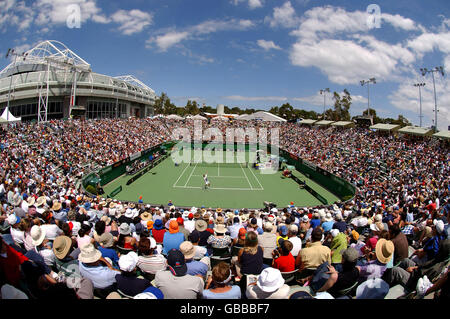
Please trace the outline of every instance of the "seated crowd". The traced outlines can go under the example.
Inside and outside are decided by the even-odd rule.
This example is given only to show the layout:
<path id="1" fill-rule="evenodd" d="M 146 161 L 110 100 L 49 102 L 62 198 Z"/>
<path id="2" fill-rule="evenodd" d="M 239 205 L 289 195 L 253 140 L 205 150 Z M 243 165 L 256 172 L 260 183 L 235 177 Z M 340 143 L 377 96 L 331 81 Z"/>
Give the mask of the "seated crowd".
<path id="1" fill-rule="evenodd" d="M 1 213 L 0 282 L 2 298 L 42 299 L 49 297 L 67 299 L 120 298 L 179 299 L 270 299 L 393 298 L 409 296 L 449 298 L 448 278 L 450 250 L 448 237 L 450 216 L 449 153 L 446 144 L 380 136 L 360 129 L 340 131 L 307 129 L 291 123 L 281 125 L 280 143 L 284 149 L 358 185 L 356 197 L 348 202 L 316 207 L 296 207 L 293 202 L 282 208 L 268 206 L 259 210 L 240 209 L 178 208 L 172 202 L 159 206 L 123 202 L 82 194 L 79 182 L 86 172 L 121 160 L 134 153 L 170 140 L 170 132 L 180 123 L 163 119 L 146 119 L 94 121 L 51 121 L 48 125 L 20 124 L 3 132 L 0 142 L 0 189 Z M 245 125 L 236 121 L 232 124 L 220 123 L 221 129 Z M 254 127 L 279 125 L 251 123 Z"/>

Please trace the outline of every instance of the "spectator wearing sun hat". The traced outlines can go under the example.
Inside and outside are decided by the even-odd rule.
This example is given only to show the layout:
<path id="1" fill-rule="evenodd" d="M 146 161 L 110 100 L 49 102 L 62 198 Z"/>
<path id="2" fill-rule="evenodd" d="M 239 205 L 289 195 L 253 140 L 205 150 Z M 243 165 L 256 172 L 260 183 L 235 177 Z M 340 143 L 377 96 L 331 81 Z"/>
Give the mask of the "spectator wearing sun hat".
<path id="1" fill-rule="evenodd" d="M 393 255 L 394 251 L 394 245 L 392 241 L 382 238 L 377 241 L 374 255 L 372 255 L 372 259 L 365 264 L 361 266 L 357 266 L 361 277 L 366 278 L 381 278 L 387 268 L 387 265 L 391 259 Z"/>
<path id="2" fill-rule="evenodd" d="M 97 248 L 102 254 L 103 259 L 104 258 L 109 258 L 112 262 L 114 266 L 118 266 L 119 257 L 116 251 L 113 247 L 114 247 L 114 239 L 112 234 L 110 233 L 105 232 L 99 237 L 98 244 L 99 244 Z"/>
<path id="3" fill-rule="evenodd" d="M 152 235 L 158 244 L 159 244 L 163 243 L 164 235 L 166 231 L 166 230 L 163 224 L 162 219 L 156 219 L 154 222 L 152 231 Z"/>
<path id="4" fill-rule="evenodd" d="M 167 254 L 168 269 L 164 271 L 158 271 L 155 276 L 155 280 L 154 280 L 156 288 L 160 289 L 164 295 L 164 299 L 197 299 L 201 297 L 204 287 L 204 281 L 200 277 L 187 274 L 187 267 L 185 262 L 185 258 L 182 252 L 172 248 Z"/>
<path id="5" fill-rule="evenodd" d="M 136 295 L 142 292 L 146 289 L 151 286 L 150 282 L 146 279 L 142 279 L 137 277 L 136 270 L 139 259 L 138 255 L 134 252 L 130 252 L 127 254 L 121 255 L 118 264 L 122 273 L 116 275 L 115 277 L 117 284 L 117 289 L 126 295 L 134 297 Z"/>
<path id="6" fill-rule="evenodd" d="M 217 224 L 214 228 L 214 235 L 209 236 L 207 243 L 209 245 L 213 248 L 221 249 L 224 248 L 228 248 L 231 246 L 232 240 L 230 236 L 225 234 L 227 230 L 227 229 L 224 224 Z"/>
<path id="7" fill-rule="evenodd" d="M 210 263 L 209 261 L 209 257 L 204 257 L 201 261 L 197 261 L 193 259 L 195 255 L 195 246 L 189 241 L 184 241 L 180 246 L 180 250 L 184 255 L 187 268 L 187 274 L 195 276 L 199 276 L 205 279 L 209 268 Z"/>
<path id="8" fill-rule="evenodd" d="M 32 238 L 32 242 L 34 246 L 34 250 L 43 257 L 46 265 L 52 268 L 55 264 L 55 256 L 52 247 L 48 244 L 48 240 L 45 237 L 45 230 L 41 226 L 35 225 L 31 229 L 30 234 Z"/>
<path id="9" fill-rule="evenodd" d="M 10 232 L 11 236 L 16 244 L 21 245 L 23 245 L 25 240 L 25 231 L 21 230 L 19 226 L 22 219 L 14 214 L 10 214 L 7 218 L 7 221 L 10 226 Z"/>
<path id="10" fill-rule="evenodd" d="M 164 234 L 163 243 L 163 254 L 166 255 L 172 249 L 179 249 L 180 245 L 184 240 L 184 234 L 179 232 L 179 225 L 177 221 L 178 220 L 171 220 L 169 224 L 169 231 Z"/>
<path id="11" fill-rule="evenodd" d="M 199 242 L 199 246 L 201 246 L 205 247 L 208 245 L 207 242 L 208 238 L 212 235 L 208 230 L 208 226 L 207 222 L 201 219 L 200 219 L 196 221 L 195 226 L 195 231 L 193 232 L 198 232 L 200 238 Z"/>
<path id="12" fill-rule="evenodd" d="M 82 276 L 91 280 L 93 284 L 94 288 L 103 289 L 114 290 L 116 282 L 115 276 L 121 271 L 113 268 L 113 266 L 106 260 L 102 256 L 100 251 L 95 248 L 93 244 L 89 244 L 81 248 L 81 252 L 78 258 L 79 262 L 79 269 Z"/>
<path id="13" fill-rule="evenodd" d="M 249 285 L 246 291 L 246 295 L 248 299 L 287 299 L 290 291 L 290 287 L 284 283 L 285 281 L 282 276 L 280 270 L 270 267 L 263 270 L 256 281 L 256 285 Z"/>

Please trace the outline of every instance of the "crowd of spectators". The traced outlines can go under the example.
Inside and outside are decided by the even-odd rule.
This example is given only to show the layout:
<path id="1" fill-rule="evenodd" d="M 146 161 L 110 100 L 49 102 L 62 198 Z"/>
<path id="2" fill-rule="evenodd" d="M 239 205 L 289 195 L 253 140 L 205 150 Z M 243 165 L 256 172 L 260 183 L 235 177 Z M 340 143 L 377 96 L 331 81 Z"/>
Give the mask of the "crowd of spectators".
<path id="1" fill-rule="evenodd" d="M 181 209 L 171 202 L 164 206 L 129 203 L 82 193 L 80 180 L 89 172 L 117 162 L 133 154 L 172 139 L 175 128 L 187 125 L 193 137 L 193 123 L 156 118 L 152 119 L 112 119 L 81 121 L 52 121 L 43 125 L 20 123 L 1 131 L 0 144 L 0 179 L 1 223 L 0 281 L 2 298 L 43 298 L 86 299 L 99 298 L 206 299 L 389 298 L 404 296 L 424 297 L 433 293 L 435 298 L 449 299 L 449 249 L 448 227 L 450 216 L 450 153 L 446 142 L 424 138 L 420 139 L 383 135 L 363 129 L 316 129 L 292 123 L 236 122 L 203 123 L 203 128 L 218 127 L 225 136 L 226 128 L 279 128 L 281 148 L 357 185 L 357 193 L 351 201 L 316 207 L 295 207 L 295 200 L 284 207 L 265 207 L 258 210 L 196 207 Z"/>

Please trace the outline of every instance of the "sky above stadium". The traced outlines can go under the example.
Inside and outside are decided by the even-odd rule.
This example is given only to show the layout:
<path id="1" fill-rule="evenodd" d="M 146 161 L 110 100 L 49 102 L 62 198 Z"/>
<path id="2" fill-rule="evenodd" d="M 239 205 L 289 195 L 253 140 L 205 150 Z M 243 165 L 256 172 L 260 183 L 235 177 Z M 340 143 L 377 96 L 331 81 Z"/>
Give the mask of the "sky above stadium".
<path id="1" fill-rule="evenodd" d="M 132 74 L 154 89 L 158 95 L 165 91 L 177 106 L 184 106 L 189 99 L 212 106 L 223 104 L 232 107 L 267 109 L 289 102 L 293 107 L 323 112 L 323 97 L 318 90 L 326 88 L 340 93 L 346 88 L 354 98 L 350 113 L 359 116 L 367 107 L 367 86 L 361 86 L 360 81 L 376 77 L 377 84 L 370 84 L 370 103 L 379 116 L 396 118 L 401 113 L 415 124 L 419 124 L 419 89 L 412 84 L 423 82 L 427 83 L 422 90 L 423 126 L 431 126 L 434 119 L 434 97 L 431 73 L 423 77 L 419 68 L 444 67 L 445 76 L 435 73 L 438 108 L 438 127 L 445 130 L 450 124 L 450 2 L 446 0 L 421 1 L 417 0 L 378 1 L 260 0 L 129 0 L 125 1 L 105 0 L 0 0 L 0 69 L 11 62 L 4 57 L 9 47 L 24 52 L 44 40 L 60 40 L 91 65 L 94 72 L 115 76 Z M 333 102 L 330 93 L 326 97 L 327 109 Z"/>

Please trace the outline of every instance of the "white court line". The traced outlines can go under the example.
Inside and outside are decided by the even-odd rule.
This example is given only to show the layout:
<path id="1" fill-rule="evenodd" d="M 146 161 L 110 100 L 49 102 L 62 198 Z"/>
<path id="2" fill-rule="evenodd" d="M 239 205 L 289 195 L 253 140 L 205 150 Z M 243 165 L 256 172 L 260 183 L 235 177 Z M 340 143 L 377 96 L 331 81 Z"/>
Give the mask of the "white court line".
<path id="1" fill-rule="evenodd" d="M 192 177 L 193 173 L 195 170 L 197 166 L 198 162 L 197 162 L 193 170 L 192 170 L 190 175 L 187 181 L 184 186 L 186 187 L 188 183 L 189 182 L 191 177 Z"/>
<path id="2" fill-rule="evenodd" d="M 243 179 L 246 177 L 240 176 L 214 176 L 208 175 L 208 179 L 209 177 L 220 178 L 239 178 Z M 192 177 L 201 177 L 204 175 L 192 175 Z"/>
<path id="3" fill-rule="evenodd" d="M 184 173 L 189 166 L 189 164 L 187 164 L 187 165 L 184 170 L 183 170 L 181 174 L 174 184 L 173 185 L 174 188 L 175 186 L 183 175 L 184 175 Z"/>
<path id="4" fill-rule="evenodd" d="M 245 173 L 245 172 L 241 164 L 240 165 L 240 166 L 249 184 L 251 189 L 253 190 L 253 188 L 246 174 Z"/>
<path id="5" fill-rule="evenodd" d="M 264 189 L 258 178 L 257 178 L 255 174 L 251 168 L 249 168 L 249 169 L 259 184 L 262 189 L 264 190 Z"/>
<path id="6" fill-rule="evenodd" d="M 265 189 L 258 189 L 240 188 L 210 188 L 210 190 L 236 190 L 243 191 L 241 190 L 252 191 L 261 191 Z M 202 187 L 188 186 L 173 186 L 174 188 L 195 189 L 203 189 Z"/>

